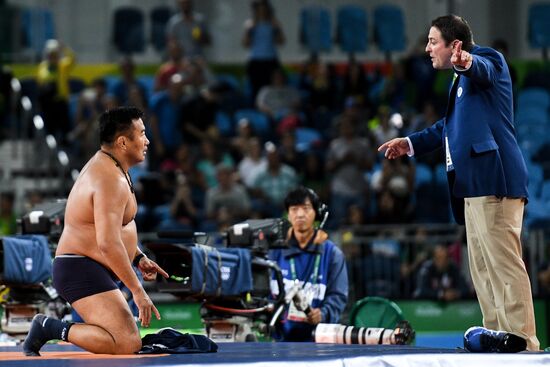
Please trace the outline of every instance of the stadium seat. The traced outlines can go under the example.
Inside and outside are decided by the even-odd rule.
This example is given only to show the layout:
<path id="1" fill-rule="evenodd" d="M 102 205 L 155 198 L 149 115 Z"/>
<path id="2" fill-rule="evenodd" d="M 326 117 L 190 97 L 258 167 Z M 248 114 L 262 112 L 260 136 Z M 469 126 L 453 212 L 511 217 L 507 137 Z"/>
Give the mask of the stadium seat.
<path id="1" fill-rule="evenodd" d="M 319 131 L 315 129 L 311 128 L 303 127 L 299 127 L 295 129 L 296 147 L 297 151 L 308 151 L 313 145 L 318 144 L 322 142 L 322 137 Z"/>
<path id="2" fill-rule="evenodd" d="M 531 47 L 536 48 L 540 48 L 547 49 L 550 45 L 550 3 L 536 3 L 531 5 L 529 9 L 528 22 L 528 36 Z"/>
<path id="3" fill-rule="evenodd" d="M 218 111 L 215 118 L 216 125 L 218 129 L 218 130 L 222 136 L 232 136 L 234 133 L 234 125 L 232 122 L 231 118 L 228 113 L 220 111 Z"/>
<path id="4" fill-rule="evenodd" d="M 154 91 L 155 76 L 153 75 L 142 75 L 137 78 L 139 84 L 142 85 L 146 93 L 146 99 L 148 99 L 153 95 Z"/>
<path id="5" fill-rule="evenodd" d="M 38 7 L 33 7 L 22 10 L 22 17 L 21 21 L 23 46 L 32 50 L 37 60 L 41 58 L 44 45 L 47 40 L 55 38 L 55 24 L 53 15 L 50 9 Z"/>
<path id="6" fill-rule="evenodd" d="M 432 170 L 427 164 L 421 163 L 417 163 L 416 165 L 415 180 L 415 186 L 418 187 L 422 185 L 423 184 L 432 184 L 433 180 L 433 174 Z"/>
<path id="7" fill-rule="evenodd" d="M 547 111 L 550 107 L 550 93 L 546 89 L 538 87 L 533 87 L 529 88 L 526 88 L 520 91 L 518 96 L 517 103 L 517 109 L 520 110 L 524 108 L 529 108 L 533 107 L 542 109 Z"/>
<path id="8" fill-rule="evenodd" d="M 170 7 L 162 5 L 155 7 L 151 9 L 150 14 L 150 22 L 151 26 L 150 31 L 150 39 L 153 46 L 158 52 L 164 52 L 166 45 L 166 33 L 165 29 L 168 21 L 172 14 L 172 11 Z"/>
<path id="9" fill-rule="evenodd" d="M 241 89 L 241 84 L 239 80 L 235 75 L 228 73 L 221 73 L 216 75 L 217 82 L 224 83 L 228 86 L 235 91 L 240 91 Z"/>
<path id="10" fill-rule="evenodd" d="M 357 301 L 351 310 L 349 324 L 358 327 L 387 328 L 391 329 L 395 327 L 397 323 L 404 320 L 404 317 L 402 311 L 397 304 L 383 297 L 369 296 Z"/>
<path id="11" fill-rule="evenodd" d="M 300 15 L 300 42 L 306 49 L 312 53 L 318 53 L 322 51 L 329 51 L 332 45 L 331 32 L 331 19 L 329 11 L 325 7 L 313 5 L 302 8 Z"/>
<path id="12" fill-rule="evenodd" d="M 537 198 L 541 197 L 541 189 L 544 178 L 544 174 L 543 169 L 539 164 L 534 163 L 529 159 L 525 159 L 527 165 L 529 180 L 528 189 L 530 198 Z"/>
<path id="13" fill-rule="evenodd" d="M 264 137 L 268 137 L 271 133 L 271 129 L 270 122 L 268 116 L 260 111 L 253 109 L 240 109 L 235 112 L 234 120 L 236 124 L 243 118 L 247 119 L 251 124 L 255 132 L 260 136 Z"/>
<path id="14" fill-rule="evenodd" d="M 141 53 L 145 50 L 145 28 L 143 12 L 138 7 L 126 6 L 117 8 L 114 12 L 113 21 L 113 41 L 118 51 L 124 54 Z"/>
<path id="15" fill-rule="evenodd" d="M 374 38 L 380 50 L 387 53 L 397 51 L 404 51 L 406 46 L 405 29 L 405 24 L 402 10 L 398 6 L 390 5 L 382 5 L 375 8 L 374 13 Z"/>
<path id="16" fill-rule="evenodd" d="M 338 8 L 337 15 L 337 31 L 336 38 L 342 51 L 349 53 L 366 52 L 368 47 L 368 29 L 367 12 L 363 7 L 354 5 L 345 5 Z"/>

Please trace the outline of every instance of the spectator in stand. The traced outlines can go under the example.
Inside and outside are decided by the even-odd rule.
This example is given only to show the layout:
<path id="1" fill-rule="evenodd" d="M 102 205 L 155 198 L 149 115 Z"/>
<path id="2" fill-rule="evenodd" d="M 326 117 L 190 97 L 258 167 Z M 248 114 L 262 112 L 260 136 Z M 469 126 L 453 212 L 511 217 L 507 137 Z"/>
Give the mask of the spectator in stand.
<path id="1" fill-rule="evenodd" d="M 432 62 L 429 56 L 425 51 L 425 45 L 426 35 L 422 35 L 418 40 L 411 53 L 404 59 L 405 77 L 412 82 L 415 90 L 414 97 L 414 107 L 416 111 L 420 111 L 425 101 L 435 99 L 434 84 L 436 77 L 436 71 L 432 66 Z"/>
<path id="2" fill-rule="evenodd" d="M 291 129 L 283 132 L 281 138 L 281 144 L 279 150 L 282 163 L 287 165 L 293 168 L 300 178 L 304 175 L 306 161 L 304 152 L 298 150 L 296 146 L 296 139 L 295 130 Z"/>
<path id="3" fill-rule="evenodd" d="M 201 93 L 183 102 L 180 115 L 184 138 L 185 142 L 196 148 L 205 140 L 210 140 L 217 141 L 219 137 L 219 132 L 216 126 L 215 121 L 216 114 L 219 109 L 220 104 L 220 99 L 224 91 L 224 87 L 220 84 L 216 83 L 202 90 Z"/>
<path id="4" fill-rule="evenodd" d="M 229 88 L 221 83 L 216 83 L 215 77 L 211 72 L 206 63 L 198 60 L 193 60 L 188 63 L 185 69 L 182 73 L 185 95 L 189 98 L 199 95 L 202 91 L 210 86 L 215 85 L 221 90 L 225 91 Z"/>
<path id="5" fill-rule="evenodd" d="M 211 37 L 205 20 L 203 15 L 193 11 L 193 0 L 177 0 L 177 4 L 179 8 L 180 12 L 172 16 L 168 21 L 166 30 L 168 43 L 172 41 L 177 41 L 187 56 L 194 59 L 204 57 L 204 52 L 203 48 L 211 44 Z"/>
<path id="6" fill-rule="evenodd" d="M 167 42 L 167 48 L 168 60 L 161 65 L 157 71 L 155 76 L 154 89 L 155 92 L 167 89 L 169 85 L 171 77 L 175 74 L 184 73 L 189 63 L 185 56 L 181 45 L 177 41 L 172 39 Z"/>
<path id="7" fill-rule="evenodd" d="M 219 163 L 216 167 L 216 175 L 218 183 L 216 187 L 209 188 L 206 193 L 205 204 L 206 215 L 209 219 L 217 221 L 219 217 L 220 210 L 226 209 L 224 220 L 233 223 L 247 219 L 250 213 L 251 204 L 249 196 L 244 186 L 236 182 L 233 167 L 224 163 Z"/>
<path id="8" fill-rule="evenodd" d="M 17 230 L 17 218 L 14 207 L 15 197 L 14 192 L 2 192 L 0 195 L 0 236 L 11 235 L 15 234 Z"/>
<path id="9" fill-rule="evenodd" d="M 234 162 L 230 154 L 224 151 L 216 144 L 210 140 L 204 140 L 201 144 L 199 159 L 197 163 L 197 168 L 199 172 L 201 172 L 205 179 L 208 188 L 216 187 L 218 183 L 216 172 L 216 167 L 221 163 L 231 167 L 234 167 Z"/>
<path id="10" fill-rule="evenodd" d="M 247 76 L 251 86 L 251 93 L 252 101 L 255 101 L 258 93 L 261 88 L 270 83 L 273 71 L 281 67 L 278 57 L 277 50 L 277 46 L 284 44 L 285 40 L 284 34 L 280 24 L 275 15 L 274 10 L 269 0 L 252 0 L 251 5 L 252 17 L 246 20 L 244 34 L 242 42 L 243 46 L 250 49 L 246 70 Z"/>
<path id="11" fill-rule="evenodd" d="M 169 211 L 168 218 L 164 219 L 159 225 L 159 229 L 165 229 L 193 230 L 197 229 L 200 217 L 199 209 L 195 205 L 193 200 L 192 189 L 185 174 L 179 173 L 177 175 L 177 184 L 175 190 L 175 194 L 169 206 Z"/>
<path id="12" fill-rule="evenodd" d="M 417 287 L 413 294 L 413 298 L 429 299 L 448 302 L 464 298 L 469 295 L 469 291 L 465 281 L 457 265 L 450 259 L 446 246 L 440 244 L 434 247 L 431 259 L 425 261 L 421 267 L 418 273 Z"/>
<path id="13" fill-rule="evenodd" d="M 119 61 L 119 68 L 121 75 L 121 79 L 116 82 L 110 89 L 109 92 L 113 94 L 117 99 L 118 103 L 121 105 L 130 105 L 129 101 L 132 88 L 136 88 L 142 96 L 144 100 L 148 97 L 147 95 L 145 86 L 140 83 L 136 78 L 135 73 L 135 64 L 131 57 L 125 56 Z"/>
<path id="14" fill-rule="evenodd" d="M 256 105 L 257 109 L 267 114 L 272 120 L 277 121 L 288 115 L 296 113 L 300 106 L 300 94 L 298 90 L 292 86 L 288 85 L 286 76 L 283 70 L 278 68 L 272 72 L 270 84 L 264 86 L 260 89 L 256 99 Z"/>
<path id="15" fill-rule="evenodd" d="M 374 144 L 374 137 L 371 130 L 368 127 L 368 119 L 367 117 L 369 112 L 358 97 L 349 96 L 345 99 L 343 112 L 333 118 L 330 134 L 332 138 L 338 135 L 340 120 L 345 119 L 349 120 L 352 124 L 357 134 L 367 138 L 370 143 Z"/>
<path id="16" fill-rule="evenodd" d="M 68 135 L 68 141 L 73 145 L 75 156 L 78 161 L 77 166 L 80 167 L 95 154 L 98 148 L 97 138 L 99 131 L 98 117 L 103 112 L 116 106 L 109 103 L 110 99 L 107 95 L 107 85 L 104 79 L 95 79 L 92 83 L 92 87 L 83 90 L 79 96 L 75 117 L 75 127 Z"/>
<path id="17" fill-rule="evenodd" d="M 204 196 L 207 189 L 206 179 L 202 173 L 198 170 L 196 157 L 190 145 L 184 143 L 179 146 L 176 151 L 173 158 L 169 157 L 165 160 L 163 162 L 160 168 L 165 174 L 172 174 L 177 181 L 179 177 L 183 177 L 185 183 L 189 186 L 195 207 L 202 210 L 204 202 Z"/>
<path id="18" fill-rule="evenodd" d="M 412 215 L 414 210 L 412 200 L 414 189 L 414 184 L 415 172 L 414 167 L 409 160 L 401 159 L 393 161 L 384 160 L 382 163 L 382 169 L 374 172 L 371 181 L 371 187 L 375 195 L 377 204 L 376 206 L 375 221 L 378 223 L 402 223 L 408 221 Z"/>
<path id="19" fill-rule="evenodd" d="M 343 97 L 346 98 L 351 96 L 357 98 L 359 102 L 366 106 L 368 102 L 368 80 L 365 72 L 362 65 L 359 63 L 352 57 L 349 61 L 344 78 L 343 85 Z"/>
<path id="20" fill-rule="evenodd" d="M 328 180 L 325 173 L 322 156 L 323 157 L 321 152 L 311 150 L 305 153 L 304 173 L 302 179 L 304 186 L 308 187 L 317 192 L 324 202 L 328 202 L 327 184 Z"/>
<path id="21" fill-rule="evenodd" d="M 376 146 L 378 146 L 385 142 L 398 136 L 399 135 L 399 131 L 394 125 L 391 121 L 391 112 L 389 107 L 385 105 L 381 105 L 378 109 L 377 114 L 374 118 L 369 121 L 369 128 L 374 136 Z"/>
<path id="22" fill-rule="evenodd" d="M 258 137 L 251 137 L 247 143 L 247 152 L 242 160 L 238 163 L 238 173 L 241 180 L 248 189 L 252 188 L 259 174 L 267 169 L 267 159 L 263 156 L 262 145 Z"/>
<path id="23" fill-rule="evenodd" d="M 44 60 L 39 64 L 37 73 L 38 93 L 38 101 L 40 112 L 44 120 L 45 126 L 47 132 L 54 135 L 58 141 L 64 144 L 67 135 L 70 130 L 71 126 L 69 114 L 68 101 L 70 93 L 69 84 L 70 73 L 75 63 L 75 54 L 70 48 L 64 45 L 59 40 L 51 39 L 46 42 L 44 49 Z"/>
<path id="24" fill-rule="evenodd" d="M 337 83 L 334 68 L 329 64 L 320 60 L 317 54 L 313 53 L 311 58 L 303 67 L 300 74 L 300 89 L 306 91 L 308 94 L 308 107 L 313 110 L 320 109 L 328 111 L 333 110 L 337 105 L 338 100 L 333 97 L 337 94 Z"/>
<path id="25" fill-rule="evenodd" d="M 267 155 L 267 166 L 265 170 L 259 174 L 255 181 L 253 193 L 256 198 L 257 209 L 266 216 L 273 217 L 278 217 L 284 212 L 284 201 L 286 194 L 296 187 L 298 183 L 298 178 L 293 168 L 281 162 L 280 156 L 277 146 L 271 142 L 266 142 L 265 147 Z"/>
<path id="26" fill-rule="evenodd" d="M 237 132 L 236 136 L 232 137 L 230 143 L 232 154 L 236 161 L 241 161 L 248 153 L 248 148 L 250 140 L 257 137 L 253 127 L 249 120 L 245 118 L 243 118 L 238 121 L 237 126 Z"/>
<path id="27" fill-rule="evenodd" d="M 183 141 L 183 133 L 180 124 L 180 111 L 183 95 L 183 82 L 181 74 L 173 74 L 170 80 L 168 89 L 155 93 L 150 100 L 150 113 L 151 145 L 154 162 L 161 163 L 167 156 L 172 156 Z"/>
<path id="28" fill-rule="evenodd" d="M 354 126 L 350 120 L 346 118 L 340 120 L 339 132 L 339 136 L 331 141 L 327 157 L 326 169 L 331 178 L 330 189 L 330 203 L 331 213 L 328 224 L 330 228 L 337 228 L 345 217 L 347 209 L 350 205 L 355 204 L 365 207 L 369 191 L 368 184 L 364 174 L 372 167 L 373 159 L 373 149 L 368 140 L 357 135 Z"/>
<path id="29" fill-rule="evenodd" d="M 401 62 L 393 64 L 392 72 L 384 84 L 384 87 L 382 91 L 382 100 L 393 110 L 398 111 L 402 111 L 406 109 L 408 104 L 407 97 L 407 87 L 408 79 L 406 78 L 404 66 Z"/>
<path id="30" fill-rule="evenodd" d="M 433 100 L 424 100 L 423 105 L 422 112 L 414 116 L 411 120 L 409 125 L 405 129 L 406 134 L 408 135 L 433 125 L 439 118 L 439 111 L 437 111 Z M 435 151 L 416 158 L 416 162 L 427 164 L 434 171 L 437 164 L 444 164 L 443 157 L 440 151 Z"/>

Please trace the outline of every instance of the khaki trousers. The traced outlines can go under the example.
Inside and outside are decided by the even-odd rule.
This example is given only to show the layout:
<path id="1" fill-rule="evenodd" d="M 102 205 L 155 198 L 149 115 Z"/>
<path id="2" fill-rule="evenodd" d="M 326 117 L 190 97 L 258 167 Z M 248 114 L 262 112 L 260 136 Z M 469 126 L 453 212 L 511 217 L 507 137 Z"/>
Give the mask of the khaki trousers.
<path id="1" fill-rule="evenodd" d="M 520 238 L 525 200 L 512 198 L 498 198 L 494 196 L 465 198 L 465 219 L 470 271 L 475 289 L 482 313 L 484 328 L 507 331 L 527 339 L 527 350 L 536 351 L 540 350 L 540 344 L 536 336 L 534 313 L 530 281 L 522 257 L 522 250 Z"/>

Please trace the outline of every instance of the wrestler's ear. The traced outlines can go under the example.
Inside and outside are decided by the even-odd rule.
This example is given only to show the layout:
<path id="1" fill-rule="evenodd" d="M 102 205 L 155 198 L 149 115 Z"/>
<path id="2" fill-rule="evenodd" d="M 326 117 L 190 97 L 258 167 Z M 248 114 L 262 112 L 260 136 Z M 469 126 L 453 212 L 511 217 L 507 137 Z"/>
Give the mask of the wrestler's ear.
<path id="1" fill-rule="evenodd" d="M 126 137 L 123 135 L 119 135 L 115 140 L 117 146 L 122 149 L 126 149 Z"/>

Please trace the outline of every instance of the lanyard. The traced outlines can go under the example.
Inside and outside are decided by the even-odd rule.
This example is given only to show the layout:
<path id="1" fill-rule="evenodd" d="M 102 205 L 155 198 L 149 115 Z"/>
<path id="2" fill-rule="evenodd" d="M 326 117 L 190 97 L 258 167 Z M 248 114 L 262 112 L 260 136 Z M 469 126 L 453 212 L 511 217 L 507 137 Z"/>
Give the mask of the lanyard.
<path id="1" fill-rule="evenodd" d="M 312 274 L 310 278 L 310 282 L 313 283 L 317 283 L 318 281 L 318 276 L 320 261 L 320 254 L 318 253 L 315 258 L 314 269 Z M 294 257 L 293 257 L 289 259 L 290 265 L 291 274 L 294 280 L 298 279 L 297 277 L 295 261 Z"/>

